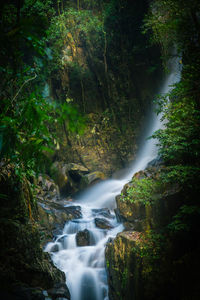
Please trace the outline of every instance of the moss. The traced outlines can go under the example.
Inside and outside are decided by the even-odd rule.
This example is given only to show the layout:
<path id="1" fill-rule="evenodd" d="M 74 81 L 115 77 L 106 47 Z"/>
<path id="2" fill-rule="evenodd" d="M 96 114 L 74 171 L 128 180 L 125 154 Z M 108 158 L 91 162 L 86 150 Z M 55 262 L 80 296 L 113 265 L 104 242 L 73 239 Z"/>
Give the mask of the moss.
<path id="1" fill-rule="evenodd" d="M 127 187 L 125 194 L 122 193 L 121 201 L 127 201 L 132 203 L 136 202 L 140 202 L 144 204 L 145 205 L 150 205 L 156 199 L 155 194 L 159 192 L 160 183 L 159 181 L 149 177 L 145 178 L 141 178 L 133 177 L 132 181 L 130 182 L 130 186 Z"/>

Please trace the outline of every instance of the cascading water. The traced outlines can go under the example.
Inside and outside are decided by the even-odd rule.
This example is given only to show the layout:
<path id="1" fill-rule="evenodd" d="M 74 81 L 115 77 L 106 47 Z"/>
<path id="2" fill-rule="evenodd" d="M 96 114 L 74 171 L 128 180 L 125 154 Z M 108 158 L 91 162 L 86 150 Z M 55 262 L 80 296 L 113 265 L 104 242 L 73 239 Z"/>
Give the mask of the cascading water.
<path id="1" fill-rule="evenodd" d="M 143 145 L 139 151 L 136 159 L 122 178 L 118 179 L 111 179 L 103 181 L 87 189 L 73 204 L 81 209 L 82 218 L 75 219 L 67 222 L 61 235 L 59 235 L 55 241 L 47 244 L 45 251 L 50 252 L 55 265 L 64 272 L 66 276 L 66 281 L 70 291 L 72 300 L 108 300 L 108 289 L 104 253 L 106 243 L 110 237 L 115 237 L 117 233 L 123 231 L 123 225 L 118 223 L 113 212 L 115 205 L 115 198 L 121 191 L 123 187 L 132 177 L 135 173 L 145 168 L 149 162 L 155 159 L 157 155 L 156 141 L 152 139 L 146 141 L 146 138 L 152 135 L 154 131 L 162 127 L 162 123 L 159 116 L 153 113 L 150 121 L 148 125 L 149 129 L 144 140 Z M 173 62 L 173 67 L 171 72 L 166 79 L 160 93 L 164 94 L 168 92 L 173 84 L 179 80 L 180 74 L 178 59 Z M 84 247 L 79 244 L 77 240 L 80 233 L 87 236 Z M 59 250 L 56 252 L 52 252 L 56 245 Z M 72 202 L 66 205 L 72 206 Z"/>

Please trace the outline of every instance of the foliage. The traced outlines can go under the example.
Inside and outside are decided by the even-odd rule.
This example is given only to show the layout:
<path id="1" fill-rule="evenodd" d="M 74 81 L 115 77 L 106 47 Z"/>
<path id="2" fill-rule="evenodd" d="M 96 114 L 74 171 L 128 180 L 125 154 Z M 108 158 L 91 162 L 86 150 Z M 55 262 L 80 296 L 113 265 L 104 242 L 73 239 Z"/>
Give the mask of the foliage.
<path id="1" fill-rule="evenodd" d="M 192 231 L 190 230 L 195 228 L 191 228 L 197 226 L 200 215 L 200 208 L 199 206 L 191 205 L 185 205 L 181 206 L 178 212 L 174 217 L 172 222 L 168 225 L 168 229 L 169 229 L 171 233 L 176 233 L 182 231 L 183 233 Z"/>
<path id="2" fill-rule="evenodd" d="M 1 124 L 5 127 L 4 131 L 4 135 L 2 153 L 1 153 L 3 157 L 6 157 L 17 162 L 23 161 L 27 167 L 37 167 L 37 159 L 39 155 L 43 153 L 43 151 L 50 150 L 47 146 L 51 144 L 53 139 L 51 134 L 48 129 L 47 124 L 48 123 L 54 120 L 49 114 L 52 110 L 47 102 L 38 95 L 31 93 L 28 98 L 23 99 L 21 96 L 19 101 L 12 106 L 13 103 L 6 103 L 5 108 L 1 114 Z"/>
<path id="3" fill-rule="evenodd" d="M 162 251 L 165 246 L 165 236 L 160 233 L 158 233 L 152 230 L 149 231 L 144 234 L 146 235 L 141 236 L 141 238 L 139 242 L 138 247 L 135 249 L 137 254 L 143 259 L 143 263 L 145 267 L 143 270 L 145 276 L 152 271 L 152 264 L 154 264 L 160 259 Z"/>
<path id="4" fill-rule="evenodd" d="M 66 58 L 66 63 L 70 65 L 71 59 L 70 61 L 70 57 L 76 56 L 77 48 L 80 44 L 80 40 L 83 39 L 86 43 L 87 41 L 93 44 L 99 45 L 99 40 L 101 39 L 102 25 L 101 21 L 97 16 L 93 15 L 91 11 L 87 10 L 82 10 L 78 11 L 75 9 L 71 8 L 59 15 L 51 19 L 51 24 L 47 32 L 47 36 L 48 42 L 50 42 L 53 48 L 54 60 L 56 60 L 56 64 L 60 64 L 60 67 L 62 67 Z"/>
<path id="5" fill-rule="evenodd" d="M 173 182 L 175 182 L 181 186 L 189 187 L 190 188 L 194 188 L 194 186 L 198 185 L 198 179 L 200 168 L 198 167 L 193 166 L 189 165 L 172 165 L 174 166 L 169 166 L 162 170 L 161 175 L 161 180 L 162 184 L 167 184 Z"/>
<path id="6" fill-rule="evenodd" d="M 47 46 L 45 40 L 45 30 L 49 21 L 50 16 L 56 14 L 51 1 L 28 1 L 28 0 L 15 7 L 15 4 L 3 4 L 1 28 L 1 32 L 0 36 L 2 44 L 1 51 L 1 66 L 0 70 L 3 76 L 0 84 L 1 90 L 1 106 L 0 117 L 1 139 L 1 158 L 6 158 L 9 163 L 15 162 L 16 169 L 16 173 L 22 178 L 24 174 L 30 176 L 34 175 L 34 172 L 43 169 L 48 159 L 48 152 L 54 152 L 58 143 L 56 133 L 66 121 L 66 127 L 68 131 L 79 132 L 83 131 L 83 119 L 71 103 L 56 104 L 42 97 L 43 87 L 46 74 L 45 69 L 48 57 L 47 52 Z"/>
<path id="7" fill-rule="evenodd" d="M 81 115 L 78 111 L 75 106 L 69 103 L 66 102 L 58 106 L 56 111 L 58 116 L 58 122 L 61 123 L 65 122 L 66 124 L 67 130 L 70 132 L 75 133 L 80 135 L 84 133 L 85 125 L 86 118 Z"/>
<path id="8" fill-rule="evenodd" d="M 172 99 L 170 103 L 166 98 L 160 102 L 161 108 L 163 112 L 163 119 L 167 119 L 168 121 L 165 126 L 165 128 L 160 130 L 152 136 L 158 138 L 160 142 L 160 152 L 165 160 L 171 163 L 186 164 L 197 164 L 199 159 L 200 151 L 199 127 L 200 123 L 200 116 L 198 106 L 192 94 L 191 87 L 188 82 L 182 81 L 176 85 L 176 86 L 172 91 L 169 96 Z"/>
<path id="9" fill-rule="evenodd" d="M 183 52 L 190 45 L 192 41 L 196 43 L 199 39 L 198 24 L 198 14 L 200 7 L 199 1 L 197 0 L 186 1 L 176 0 L 170 0 L 166 1 L 154 0 L 152 4 L 151 10 L 145 20 L 144 31 L 153 30 L 153 35 L 151 36 L 153 41 L 160 44 L 163 50 L 163 54 L 165 58 L 169 55 L 170 48 L 173 46 L 177 47 L 179 51 Z"/>
<path id="10" fill-rule="evenodd" d="M 150 205 L 155 199 L 155 193 L 158 191 L 160 183 L 159 181 L 155 181 L 155 180 L 149 177 L 141 179 L 139 179 L 135 177 L 134 176 L 131 182 L 129 187 L 128 185 L 124 196 L 122 193 L 122 200 L 125 201 L 130 201 L 130 203 L 133 203 L 137 201 L 141 202 L 146 205 Z"/>
<path id="11" fill-rule="evenodd" d="M 21 10 L 22 15 L 27 16 L 25 17 L 30 17 L 32 18 L 34 16 L 45 17 L 43 18 L 49 19 L 53 17 L 56 13 L 54 1 L 50 0 L 40 1 L 42 0 L 33 1 L 35 0 L 27 0 L 23 2 L 25 3 L 24 4 Z"/>

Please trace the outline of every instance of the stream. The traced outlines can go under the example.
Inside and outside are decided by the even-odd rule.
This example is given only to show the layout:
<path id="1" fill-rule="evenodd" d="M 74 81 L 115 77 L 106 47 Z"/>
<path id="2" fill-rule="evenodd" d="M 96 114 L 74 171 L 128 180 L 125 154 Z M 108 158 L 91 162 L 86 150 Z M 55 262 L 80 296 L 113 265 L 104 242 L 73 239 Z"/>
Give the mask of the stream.
<path id="1" fill-rule="evenodd" d="M 76 206 L 81 212 L 82 217 L 70 221 L 65 224 L 62 234 L 57 236 L 56 241 L 46 244 L 45 251 L 50 253 L 53 261 L 56 266 L 66 274 L 66 282 L 71 294 L 71 300 L 109 300 L 108 291 L 107 277 L 105 265 L 105 257 L 104 253 L 106 244 L 109 238 L 114 238 L 119 232 L 123 231 L 123 225 L 118 222 L 114 213 L 116 207 L 115 198 L 121 191 L 124 185 L 131 180 L 132 176 L 137 172 L 144 169 L 148 163 L 157 158 L 157 149 L 156 145 L 157 141 L 154 139 L 146 139 L 156 131 L 164 126 L 160 120 L 161 116 L 152 112 L 148 121 L 147 128 L 143 135 L 142 142 L 135 160 L 119 179 L 110 179 L 100 182 L 85 190 L 74 202 L 68 204 L 70 206 Z M 164 94 L 168 92 L 173 84 L 179 80 L 180 76 L 180 68 L 177 57 L 171 64 L 172 66 L 171 71 L 165 80 L 160 90 L 160 94 Z M 57 245 L 59 251 L 53 253 L 53 247 Z"/>

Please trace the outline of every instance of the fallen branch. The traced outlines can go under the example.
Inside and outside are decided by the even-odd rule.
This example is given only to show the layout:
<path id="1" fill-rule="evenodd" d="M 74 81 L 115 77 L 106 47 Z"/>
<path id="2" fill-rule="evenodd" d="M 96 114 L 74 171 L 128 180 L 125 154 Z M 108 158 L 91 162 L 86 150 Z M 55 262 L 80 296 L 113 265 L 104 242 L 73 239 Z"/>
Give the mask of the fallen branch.
<path id="1" fill-rule="evenodd" d="M 35 79 L 36 79 L 37 75 L 35 72 L 34 77 L 32 77 L 26 80 L 19 89 L 18 91 L 12 100 L 11 103 L 12 104 L 15 100 L 25 85 L 29 82 Z"/>

